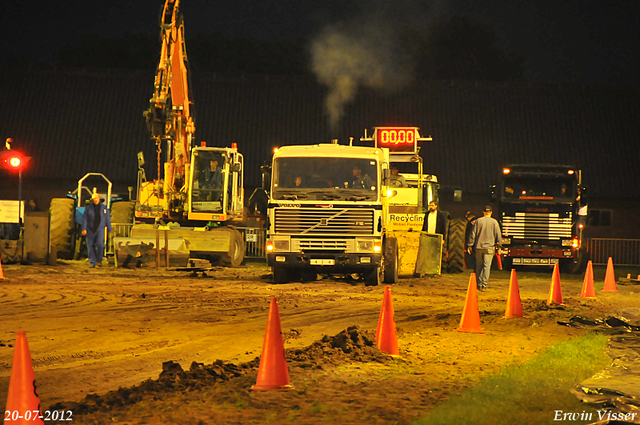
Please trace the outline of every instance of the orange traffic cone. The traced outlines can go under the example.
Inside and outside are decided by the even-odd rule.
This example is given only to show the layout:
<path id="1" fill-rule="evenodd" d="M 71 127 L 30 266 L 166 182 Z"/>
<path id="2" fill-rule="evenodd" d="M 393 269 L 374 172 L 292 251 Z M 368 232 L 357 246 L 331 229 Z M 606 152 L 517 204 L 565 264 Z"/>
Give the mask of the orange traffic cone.
<path id="1" fill-rule="evenodd" d="M 593 274 L 592 261 L 589 259 L 585 273 L 581 295 L 582 298 L 596 298 L 594 287 L 594 278 Z"/>
<path id="2" fill-rule="evenodd" d="M 608 260 L 607 268 L 605 276 L 604 285 L 602 292 L 617 292 L 617 289 L 615 281 L 615 276 L 612 258 L 613 257 L 609 257 Z"/>
<path id="3" fill-rule="evenodd" d="M 516 272 L 515 268 L 511 270 L 510 282 L 507 305 L 504 318 L 522 318 L 523 314 L 522 307 L 517 278 Z"/>
<path id="4" fill-rule="evenodd" d="M 0 259 L 0 279 L 6 279 L 6 277 L 4 276 L 1 260 L 1 256 Z"/>
<path id="5" fill-rule="evenodd" d="M 400 357 L 399 353 L 397 337 L 397 331 L 394 319 L 394 311 L 390 286 L 386 286 L 376 333 L 376 343 L 379 349 L 393 357 Z"/>
<path id="6" fill-rule="evenodd" d="M 548 300 L 546 305 L 550 305 L 553 301 L 553 303 L 562 304 L 563 300 L 560 281 L 560 276 L 559 272 L 558 263 L 555 263 L 553 271 Z"/>
<path id="7" fill-rule="evenodd" d="M 275 297 L 271 299 L 267 325 L 256 384 L 250 388 L 257 391 L 278 390 L 287 390 L 294 388 L 289 382 L 289 376 L 288 369 L 284 353 L 284 345 L 280 320 L 278 305 Z"/>
<path id="8" fill-rule="evenodd" d="M 456 330 L 460 332 L 485 333 L 480 327 L 480 320 L 477 296 L 477 282 L 475 273 L 471 273 L 470 277 L 469 284 L 462 316 L 460 324 Z"/>
<path id="9" fill-rule="evenodd" d="M 5 418 L 5 424 L 44 424 L 40 410 L 40 402 L 36 387 L 35 376 L 25 331 L 18 331 L 15 345 L 13 362 L 9 385 L 8 394 L 5 412 L 10 412 L 10 416 Z"/>

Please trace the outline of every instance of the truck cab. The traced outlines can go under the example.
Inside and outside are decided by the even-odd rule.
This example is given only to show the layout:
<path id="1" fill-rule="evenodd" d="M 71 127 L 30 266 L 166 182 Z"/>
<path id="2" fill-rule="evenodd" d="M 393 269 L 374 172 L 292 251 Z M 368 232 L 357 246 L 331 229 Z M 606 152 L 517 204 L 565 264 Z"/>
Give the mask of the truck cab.
<path id="1" fill-rule="evenodd" d="M 281 147 L 274 153 L 269 203 L 267 211 L 267 260 L 273 271 L 275 281 L 280 283 L 292 280 L 315 280 L 318 273 L 362 274 L 366 284 L 377 285 L 382 279 L 381 272 L 383 235 L 387 222 L 386 182 L 389 174 L 389 150 L 368 147 L 340 145 L 336 142 L 331 144 L 288 146 Z"/>
<path id="2" fill-rule="evenodd" d="M 552 266 L 558 262 L 565 271 L 578 272 L 586 265 L 586 250 L 582 245 L 582 232 L 585 224 L 579 220 L 580 199 L 578 191 L 581 186 L 581 172 L 570 165 L 534 164 L 510 165 L 503 167 L 499 183 L 493 188 L 492 199 L 497 205 L 498 218 L 500 222 L 503 236 L 501 253 L 505 258 L 506 265 L 521 266 Z"/>

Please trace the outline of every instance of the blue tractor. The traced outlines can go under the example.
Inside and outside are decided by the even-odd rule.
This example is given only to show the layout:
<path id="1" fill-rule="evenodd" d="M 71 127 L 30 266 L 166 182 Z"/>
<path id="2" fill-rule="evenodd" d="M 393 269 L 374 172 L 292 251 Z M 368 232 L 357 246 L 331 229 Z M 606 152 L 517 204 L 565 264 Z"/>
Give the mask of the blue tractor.
<path id="1" fill-rule="evenodd" d="M 86 251 L 84 247 L 84 240 L 81 234 L 81 228 L 82 218 L 86 204 L 90 201 L 93 191 L 99 193 L 104 203 L 110 211 L 111 220 L 114 232 L 111 236 L 125 236 L 134 219 L 134 212 L 135 202 L 127 200 L 112 194 L 112 183 L 102 173 L 88 173 L 78 181 L 78 187 L 63 198 L 55 198 L 51 200 L 49 211 L 50 215 L 49 236 L 49 257 L 71 260 L 79 260 Z M 95 187 L 92 191 L 85 185 L 88 179 L 97 177 L 103 179 L 107 187 L 104 193 L 97 191 Z M 106 254 L 110 254 L 111 240 L 106 240 L 105 246 Z"/>

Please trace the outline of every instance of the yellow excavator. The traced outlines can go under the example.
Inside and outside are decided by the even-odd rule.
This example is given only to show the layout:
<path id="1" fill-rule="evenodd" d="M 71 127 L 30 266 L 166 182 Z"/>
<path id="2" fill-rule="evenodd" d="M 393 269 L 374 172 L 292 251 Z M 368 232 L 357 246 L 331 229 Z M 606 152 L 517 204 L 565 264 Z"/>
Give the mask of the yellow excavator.
<path id="1" fill-rule="evenodd" d="M 195 127 L 192 101 L 190 97 L 190 78 L 185 42 L 183 18 L 179 9 L 180 0 L 166 0 L 160 18 L 161 52 L 149 107 L 144 113 L 151 136 L 155 143 L 157 156 L 157 180 L 146 180 L 144 155 L 140 151 L 138 158 L 137 201 L 131 205 L 135 222 L 128 237 L 118 236 L 114 238 L 117 265 L 145 263 L 140 259 L 149 258 L 150 262 L 160 259 L 161 255 L 147 255 L 150 247 L 164 247 L 165 253 L 172 250 L 174 258 L 198 258 L 221 262 L 236 267 L 244 260 L 244 236 L 233 226 L 245 220 L 243 178 L 244 160 L 235 143 L 228 147 L 212 147 L 203 142 L 193 147 Z"/>

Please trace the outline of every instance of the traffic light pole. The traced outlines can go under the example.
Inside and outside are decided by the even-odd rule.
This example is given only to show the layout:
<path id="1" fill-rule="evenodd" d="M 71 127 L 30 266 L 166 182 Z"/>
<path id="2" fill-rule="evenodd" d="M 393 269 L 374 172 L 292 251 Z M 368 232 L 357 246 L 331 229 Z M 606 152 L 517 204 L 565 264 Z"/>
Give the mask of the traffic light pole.
<path id="1" fill-rule="evenodd" d="M 19 218 L 19 239 L 21 243 L 21 263 L 24 263 L 24 227 L 22 213 L 23 215 L 22 200 L 22 167 L 19 171 L 19 202 L 18 206 Z"/>

